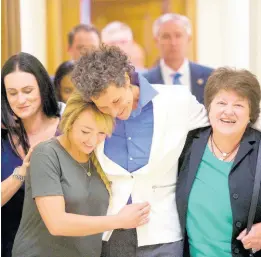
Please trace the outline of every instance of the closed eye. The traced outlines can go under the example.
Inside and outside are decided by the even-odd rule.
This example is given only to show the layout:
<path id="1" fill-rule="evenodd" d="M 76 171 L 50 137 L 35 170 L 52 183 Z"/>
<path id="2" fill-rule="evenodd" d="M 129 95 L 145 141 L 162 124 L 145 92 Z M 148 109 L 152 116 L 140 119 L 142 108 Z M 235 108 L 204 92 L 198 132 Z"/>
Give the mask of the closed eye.
<path id="1" fill-rule="evenodd" d="M 82 133 L 85 134 L 89 134 L 91 132 L 87 132 L 82 130 Z"/>
<path id="2" fill-rule="evenodd" d="M 14 96 L 18 93 L 15 92 L 8 92 L 9 95 Z"/>
<path id="3" fill-rule="evenodd" d="M 28 94 L 32 92 L 32 89 L 28 89 L 30 90 L 24 90 L 24 93 Z"/>
<path id="4" fill-rule="evenodd" d="M 118 99 L 114 101 L 112 102 L 114 103 L 118 103 L 119 101 L 119 99 Z"/>

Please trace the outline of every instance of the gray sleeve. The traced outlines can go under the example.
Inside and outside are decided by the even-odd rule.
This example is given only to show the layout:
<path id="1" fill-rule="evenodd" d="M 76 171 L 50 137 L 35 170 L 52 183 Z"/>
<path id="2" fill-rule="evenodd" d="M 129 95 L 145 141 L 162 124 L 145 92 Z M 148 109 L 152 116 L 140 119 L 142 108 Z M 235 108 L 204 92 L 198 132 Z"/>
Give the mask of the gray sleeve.
<path id="1" fill-rule="evenodd" d="M 30 180 L 32 191 L 32 197 L 34 198 L 38 196 L 48 196 L 63 195 L 63 192 L 61 184 L 61 174 L 59 162 L 58 158 L 55 153 L 53 149 L 46 151 L 47 149 L 36 149 L 32 154 L 30 162 L 29 172 Z"/>

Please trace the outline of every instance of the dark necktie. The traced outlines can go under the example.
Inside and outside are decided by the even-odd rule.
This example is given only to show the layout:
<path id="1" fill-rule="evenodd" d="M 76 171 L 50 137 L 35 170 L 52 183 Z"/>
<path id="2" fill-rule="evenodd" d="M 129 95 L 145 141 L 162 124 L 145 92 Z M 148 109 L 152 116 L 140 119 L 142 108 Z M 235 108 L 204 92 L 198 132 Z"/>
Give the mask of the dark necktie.
<path id="1" fill-rule="evenodd" d="M 173 76 L 173 84 L 176 85 L 181 85 L 182 84 L 180 80 L 180 78 L 182 75 L 181 74 L 177 72 L 177 74 L 176 72 Z"/>

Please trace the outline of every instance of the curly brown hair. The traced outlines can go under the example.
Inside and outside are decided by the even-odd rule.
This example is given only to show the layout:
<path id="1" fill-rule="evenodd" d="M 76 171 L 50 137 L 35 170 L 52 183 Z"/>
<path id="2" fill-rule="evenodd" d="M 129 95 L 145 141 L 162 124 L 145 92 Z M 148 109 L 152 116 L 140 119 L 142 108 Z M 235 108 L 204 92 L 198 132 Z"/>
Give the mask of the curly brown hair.
<path id="1" fill-rule="evenodd" d="M 130 76 L 133 71 L 135 70 L 129 59 L 127 55 L 117 47 L 113 46 L 107 46 L 103 44 L 97 49 L 88 50 L 84 53 L 76 64 L 72 74 L 72 79 L 76 87 L 83 96 L 85 100 L 90 101 L 92 97 L 96 98 L 100 96 L 109 87 L 107 86 L 113 85 L 117 87 L 121 87 L 125 86 L 126 80 L 126 73 Z"/>

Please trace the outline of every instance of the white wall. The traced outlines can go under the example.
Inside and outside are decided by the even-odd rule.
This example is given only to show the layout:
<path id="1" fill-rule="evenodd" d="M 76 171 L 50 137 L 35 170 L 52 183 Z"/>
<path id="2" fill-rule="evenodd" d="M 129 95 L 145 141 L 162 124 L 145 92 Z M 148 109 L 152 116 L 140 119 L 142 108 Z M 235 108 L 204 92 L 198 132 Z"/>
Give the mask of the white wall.
<path id="1" fill-rule="evenodd" d="M 261 84 L 261 1 L 259 0 L 249 0 L 250 2 L 250 70 L 257 75 L 258 78 Z"/>
<path id="2" fill-rule="evenodd" d="M 21 49 L 23 52 L 27 52 L 33 55 L 39 59 L 45 67 L 47 62 L 46 57 L 46 0 L 20 0 L 20 15 L 21 37 Z"/>
<path id="3" fill-rule="evenodd" d="M 197 32 L 198 60 L 200 63 L 215 67 L 226 65 L 244 68 L 249 68 L 249 62 L 249 7 L 248 0 L 197 0 Z"/>
<path id="4" fill-rule="evenodd" d="M 232 66 L 238 68 L 244 68 L 248 69 L 258 76 L 261 82 L 261 0 L 197 0 L 197 44 L 198 62 L 213 67 L 226 66 Z"/>

